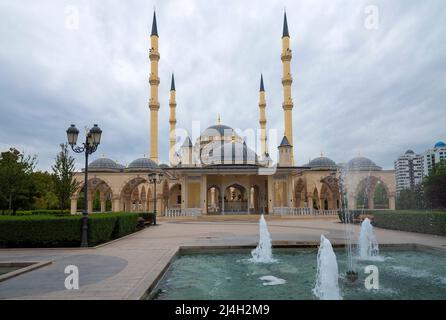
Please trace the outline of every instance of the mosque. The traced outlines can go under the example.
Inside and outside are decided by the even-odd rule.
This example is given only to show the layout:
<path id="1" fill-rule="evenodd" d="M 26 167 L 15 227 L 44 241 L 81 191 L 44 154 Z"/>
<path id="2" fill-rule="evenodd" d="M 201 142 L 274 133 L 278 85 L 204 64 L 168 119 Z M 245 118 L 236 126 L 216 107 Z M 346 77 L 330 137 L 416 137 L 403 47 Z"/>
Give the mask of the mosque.
<path id="1" fill-rule="evenodd" d="M 293 144 L 293 110 L 291 65 L 292 53 L 286 13 L 284 14 L 281 59 L 283 66 L 282 86 L 283 90 L 284 135 L 278 148 L 278 161 L 274 165 L 268 153 L 265 107 L 266 103 L 263 75 L 260 81 L 259 104 L 260 154 L 249 148 L 244 140 L 230 127 L 219 122 L 203 131 L 195 143 L 188 137 L 179 150 L 176 150 L 176 92 L 174 78 L 172 74 L 169 104 L 170 113 L 169 122 L 169 164 L 159 164 L 158 149 L 158 114 L 160 107 L 158 96 L 159 77 L 158 66 L 160 55 L 158 48 L 158 31 L 156 17 L 154 12 L 151 33 L 151 48 L 149 54 L 151 67 L 149 108 L 150 112 L 150 157 L 138 158 L 126 166 L 104 157 L 89 163 L 88 200 L 88 211 L 93 213 L 93 199 L 98 196 L 100 200 L 100 211 L 152 211 L 156 207 L 158 215 L 175 216 L 197 215 L 252 214 L 335 214 L 340 205 L 340 193 L 339 188 L 340 168 L 347 168 L 344 181 L 350 209 L 358 209 L 358 197 L 368 196 L 364 206 L 370 209 L 376 208 L 373 194 L 379 185 L 385 191 L 386 203 L 380 205 L 380 209 L 395 209 L 395 179 L 393 170 L 383 170 L 370 159 L 359 156 L 344 164 L 337 164 L 329 158 L 321 156 L 302 166 L 295 166 Z M 79 189 L 71 199 L 71 213 L 78 211 L 78 200 L 82 193 Z M 159 181 L 154 183 L 149 178 L 149 173 L 156 173 Z M 83 183 L 83 172 L 77 172 L 74 178 Z"/>

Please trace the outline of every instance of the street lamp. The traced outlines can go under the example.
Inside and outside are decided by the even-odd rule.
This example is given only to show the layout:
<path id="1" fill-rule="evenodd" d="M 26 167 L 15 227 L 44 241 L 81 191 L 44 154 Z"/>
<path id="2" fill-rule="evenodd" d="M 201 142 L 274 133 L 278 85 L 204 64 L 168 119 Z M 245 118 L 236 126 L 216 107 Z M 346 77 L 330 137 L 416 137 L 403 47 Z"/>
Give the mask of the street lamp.
<path id="1" fill-rule="evenodd" d="M 154 186 L 154 225 L 156 225 L 156 217 L 157 213 L 156 208 L 157 203 L 156 200 L 156 185 L 161 183 L 162 179 L 164 175 L 162 172 L 158 173 L 154 172 L 152 172 L 148 174 L 148 178 L 149 183 L 153 184 Z"/>
<path id="2" fill-rule="evenodd" d="M 79 153 L 85 153 L 85 159 L 84 182 L 84 205 L 82 221 L 81 247 L 88 247 L 88 189 L 88 156 L 96 151 L 99 144 L 100 144 L 102 131 L 96 123 L 86 134 L 86 140 L 83 144 L 83 146 L 76 146 L 79 133 L 79 131 L 73 123 L 67 130 L 67 136 L 68 142 L 74 152 Z"/>

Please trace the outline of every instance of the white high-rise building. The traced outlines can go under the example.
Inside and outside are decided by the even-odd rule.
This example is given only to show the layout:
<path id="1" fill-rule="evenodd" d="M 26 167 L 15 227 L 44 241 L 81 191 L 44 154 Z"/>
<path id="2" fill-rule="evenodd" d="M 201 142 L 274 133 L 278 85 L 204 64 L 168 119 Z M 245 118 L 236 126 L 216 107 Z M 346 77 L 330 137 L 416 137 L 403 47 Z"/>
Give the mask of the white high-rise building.
<path id="1" fill-rule="evenodd" d="M 432 168 L 442 160 L 446 161 L 446 145 L 444 142 L 440 141 L 435 144 L 433 148 L 426 151 L 423 155 L 423 175 L 426 176 L 431 172 Z"/>
<path id="2" fill-rule="evenodd" d="M 399 157 L 394 163 L 395 169 L 396 191 L 398 194 L 401 190 L 410 188 L 413 189 L 417 185 L 422 182 L 423 176 L 423 155 L 415 154 L 415 152 L 411 150 L 407 150 L 405 154 Z"/>

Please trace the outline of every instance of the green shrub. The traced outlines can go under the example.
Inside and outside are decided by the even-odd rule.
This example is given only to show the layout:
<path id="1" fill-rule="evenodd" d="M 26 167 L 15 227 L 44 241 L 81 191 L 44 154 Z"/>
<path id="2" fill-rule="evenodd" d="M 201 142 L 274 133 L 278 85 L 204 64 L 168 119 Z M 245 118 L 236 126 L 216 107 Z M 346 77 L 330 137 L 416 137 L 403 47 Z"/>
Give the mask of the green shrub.
<path id="1" fill-rule="evenodd" d="M 117 216 L 117 220 L 113 234 L 113 238 L 119 238 L 135 232 L 136 230 L 138 215 L 137 213 L 118 213 Z"/>
<path id="2" fill-rule="evenodd" d="M 375 211 L 374 214 L 373 224 L 378 227 L 403 231 L 414 232 L 446 236 L 446 212 L 436 211 Z"/>
<path id="3" fill-rule="evenodd" d="M 66 216 L 70 215 L 70 211 L 68 210 L 45 210 L 41 209 L 43 210 L 21 210 L 16 212 L 16 216 L 33 215 L 51 215 L 62 216 Z"/>
<path id="4" fill-rule="evenodd" d="M 114 214 L 90 214 L 88 222 L 88 240 L 89 246 L 93 246 L 109 241 L 113 239 L 113 233 L 118 217 Z"/>
<path id="5" fill-rule="evenodd" d="M 81 226 L 82 216 L 78 215 L 74 216 L 37 215 L 29 214 L 30 215 L 12 216 L 0 216 L 0 246 L 5 247 L 75 247 L 80 246 L 81 238 Z M 88 226 L 88 239 L 90 247 L 96 245 L 127 235 L 135 231 L 138 217 L 138 213 L 97 213 L 89 215 Z"/>
<path id="6" fill-rule="evenodd" d="M 80 242 L 81 220 L 77 217 L 60 217 L 37 215 L 30 215 L 28 216 L 0 216 L 0 246 L 12 247 L 54 247 L 79 246 Z"/>
<path id="7" fill-rule="evenodd" d="M 153 224 L 155 220 L 156 214 L 152 212 L 141 212 L 143 213 L 138 213 L 138 216 L 143 218 L 151 224 Z"/>

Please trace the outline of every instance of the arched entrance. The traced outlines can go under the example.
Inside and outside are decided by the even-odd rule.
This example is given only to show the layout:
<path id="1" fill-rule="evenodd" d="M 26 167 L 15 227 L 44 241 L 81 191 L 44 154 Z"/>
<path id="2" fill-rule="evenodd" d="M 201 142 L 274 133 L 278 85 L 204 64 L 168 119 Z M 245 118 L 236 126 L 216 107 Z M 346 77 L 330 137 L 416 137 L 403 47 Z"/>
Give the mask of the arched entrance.
<path id="1" fill-rule="evenodd" d="M 300 178 L 299 178 L 295 186 L 294 201 L 294 205 L 299 208 L 303 208 L 306 206 L 305 203 L 306 199 L 305 198 L 306 193 L 305 189 L 305 185 L 302 179 Z"/>
<path id="2" fill-rule="evenodd" d="M 182 188 L 180 183 L 177 183 L 170 187 L 169 193 L 168 206 L 170 208 L 180 209 L 181 207 L 182 199 L 181 192 L 181 188 Z"/>
<path id="3" fill-rule="evenodd" d="M 356 209 L 389 209 L 390 207 L 389 190 L 386 184 L 377 177 L 373 176 L 368 176 L 370 177 L 365 178 L 359 182 L 356 191 Z"/>
<path id="4" fill-rule="evenodd" d="M 98 212 L 104 212 L 113 210 L 112 205 L 113 192 L 108 183 L 100 178 L 95 177 L 88 180 L 88 205 L 87 205 L 89 213 Z M 73 196 L 71 199 L 71 213 L 73 214 L 80 210 L 84 210 L 84 186 L 82 185 Z"/>
<path id="5" fill-rule="evenodd" d="M 339 181 L 335 177 L 329 176 L 322 179 L 321 182 L 322 184 L 320 194 L 320 209 L 325 210 L 335 210 L 339 209 L 340 200 Z"/>
<path id="6" fill-rule="evenodd" d="M 248 213 L 248 204 L 247 193 L 246 188 L 239 184 L 236 183 L 226 187 L 224 194 L 224 206 L 222 206 L 222 213 Z"/>

